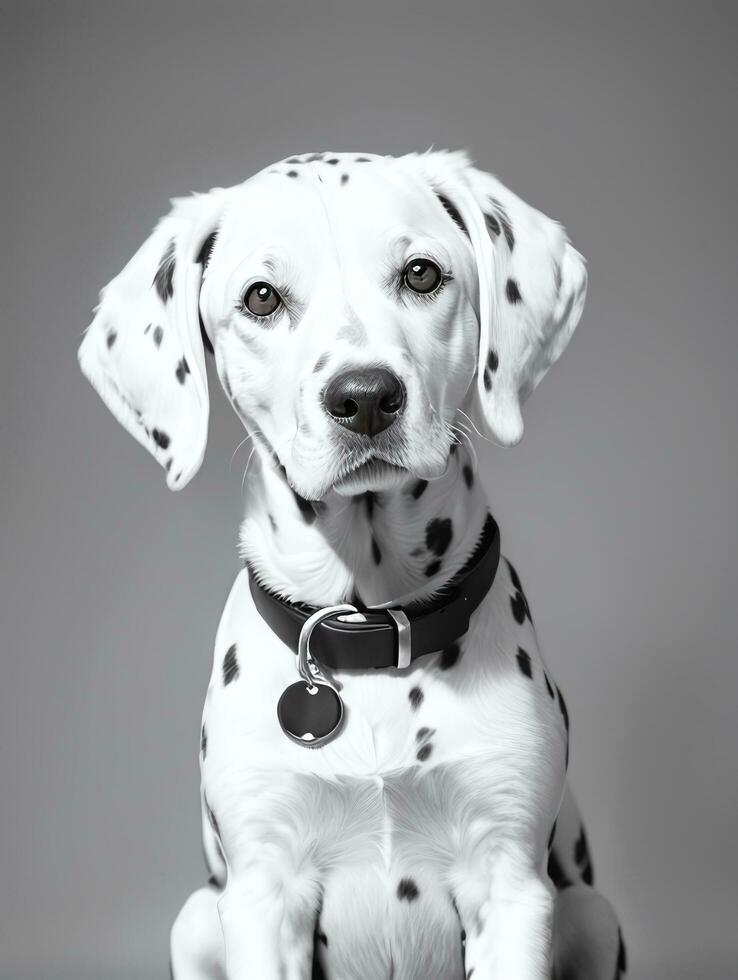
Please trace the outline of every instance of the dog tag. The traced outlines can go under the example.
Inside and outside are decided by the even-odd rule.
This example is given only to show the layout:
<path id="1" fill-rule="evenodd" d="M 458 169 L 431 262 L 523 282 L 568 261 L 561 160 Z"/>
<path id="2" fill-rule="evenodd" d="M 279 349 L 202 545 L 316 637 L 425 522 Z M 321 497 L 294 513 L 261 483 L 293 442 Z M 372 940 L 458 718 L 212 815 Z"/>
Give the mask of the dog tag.
<path id="1" fill-rule="evenodd" d="M 285 734 L 296 743 L 309 747 L 318 747 L 331 739 L 338 731 L 342 722 L 344 710 L 342 700 L 333 687 L 316 679 L 311 685 L 302 680 L 295 682 L 284 690 L 278 702 L 277 713 L 280 725 Z"/>

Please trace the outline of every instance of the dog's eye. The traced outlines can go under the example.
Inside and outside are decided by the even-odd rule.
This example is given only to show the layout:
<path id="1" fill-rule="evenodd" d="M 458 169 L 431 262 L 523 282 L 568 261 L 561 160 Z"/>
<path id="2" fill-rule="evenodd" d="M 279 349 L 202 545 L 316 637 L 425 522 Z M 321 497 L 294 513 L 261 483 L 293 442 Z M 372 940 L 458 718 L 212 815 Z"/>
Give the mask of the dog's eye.
<path id="1" fill-rule="evenodd" d="M 405 268 L 403 275 L 404 280 L 407 286 L 416 293 L 426 294 L 435 291 L 441 283 L 443 278 L 441 271 L 435 263 L 428 259 L 418 258 L 410 261 Z"/>
<path id="2" fill-rule="evenodd" d="M 256 317 L 267 317 L 274 313 L 282 304 L 282 300 L 276 289 L 267 282 L 260 281 L 251 285 L 243 296 L 243 307 Z"/>

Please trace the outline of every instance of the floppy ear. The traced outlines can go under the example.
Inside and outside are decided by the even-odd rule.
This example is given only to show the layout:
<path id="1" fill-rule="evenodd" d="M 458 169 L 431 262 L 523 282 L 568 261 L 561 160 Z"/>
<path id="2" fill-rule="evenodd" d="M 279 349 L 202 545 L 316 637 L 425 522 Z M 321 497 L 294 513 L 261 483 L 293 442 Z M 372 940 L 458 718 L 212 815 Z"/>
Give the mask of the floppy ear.
<path id="1" fill-rule="evenodd" d="M 474 168 L 464 153 L 428 153 L 434 188 L 456 204 L 472 243 L 478 272 L 480 333 L 476 381 L 476 415 L 492 436 L 503 445 L 515 445 L 523 435 L 523 424 L 520 406 L 565 349 L 580 318 L 586 294 L 587 278 L 584 258 L 572 247 L 562 226 L 525 203 L 491 175 Z"/>
<path id="2" fill-rule="evenodd" d="M 101 299 L 78 352 L 80 367 L 120 423 L 143 445 L 167 471 L 167 484 L 172 491 L 183 488 L 199 468 L 205 451 L 209 410 L 208 390 L 199 309 L 200 287 L 226 192 L 217 188 L 209 193 L 172 201 L 172 210 L 159 224 L 121 272 L 101 291 Z"/>

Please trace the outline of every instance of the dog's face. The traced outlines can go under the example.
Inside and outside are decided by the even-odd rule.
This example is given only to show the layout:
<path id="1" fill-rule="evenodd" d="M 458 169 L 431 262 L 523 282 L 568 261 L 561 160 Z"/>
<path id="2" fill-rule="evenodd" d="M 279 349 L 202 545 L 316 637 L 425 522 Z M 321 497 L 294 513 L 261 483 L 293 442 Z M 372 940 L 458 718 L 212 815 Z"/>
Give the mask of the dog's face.
<path id="1" fill-rule="evenodd" d="M 81 365 L 119 419 L 166 467 L 171 488 L 183 486 L 199 466 L 206 439 L 207 395 L 201 329 L 213 346 L 220 380 L 235 409 L 257 441 L 283 466 L 290 484 L 305 498 L 320 499 L 330 488 L 344 494 L 385 489 L 411 479 L 433 479 L 445 470 L 459 410 L 464 409 L 501 442 L 512 445 L 522 433 L 519 404 L 562 351 L 580 315 L 586 280 L 583 263 L 557 224 L 524 204 L 492 177 L 474 169 L 462 154 L 429 153 L 398 158 L 318 153 L 272 166 L 240 186 L 179 202 L 130 263 L 103 293 L 102 303 L 80 351 Z"/>
<path id="2" fill-rule="evenodd" d="M 212 339 L 221 382 L 249 430 L 258 432 L 285 468 L 290 483 L 305 497 L 316 500 L 332 488 L 344 493 L 383 489 L 414 476 L 430 479 L 443 473 L 454 434 L 451 426 L 473 378 L 478 348 L 474 256 L 469 240 L 449 216 L 431 189 L 380 158 L 370 163 L 292 165 L 293 177 L 269 171 L 246 184 L 223 217 L 204 277 L 200 310 Z"/>

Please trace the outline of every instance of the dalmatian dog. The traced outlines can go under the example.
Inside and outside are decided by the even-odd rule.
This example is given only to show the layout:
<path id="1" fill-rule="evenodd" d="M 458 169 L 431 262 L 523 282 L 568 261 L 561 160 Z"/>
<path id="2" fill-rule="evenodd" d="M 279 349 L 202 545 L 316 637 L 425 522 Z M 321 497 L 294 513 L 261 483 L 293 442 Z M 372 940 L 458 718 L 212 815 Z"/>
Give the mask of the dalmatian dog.
<path id="1" fill-rule="evenodd" d="M 525 203 L 461 152 L 432 151 L 396 157 L 349 153 L 304 153 L 268 167 L 240 185 L 178 200 L 119 275 L 104 290 L 79 352 L 81 368 L 118 420 L 161 463 L 171 490 L 182 489 L 201 466 L 209 416 L 206 352 L 211 351 L 220 381 L 251 442 L 240 545 L 245 567 L 235 580 L 218 629 L 200 733 L 201 803 L 209 882 L 186 901 L 171 931 L 171 963 L 174 980 L 471 980 L 616 980 L 625 973 L 625 952 L 615 913 L 594 887 L 587 837 L 567 781 L 569 719 L 563 695 L 540 652 L 530 607 L 515 567 L 494 550 L 498 532 L 475 469 L 480 437 L 510 447 L 523 436 L 521 404 L 564 350 L 580 318 L 586 290 L 585 264 L 559 225 Z M 391 663 L 366 667 L 359 643 L 372 647 L 371 623 L 393 643 Z M 333 668 L 311 639 L 333 636 Z M 320 704 L 308 727 L 327 721 L 326 732 L 307 731 L 299 716 Z"/>

